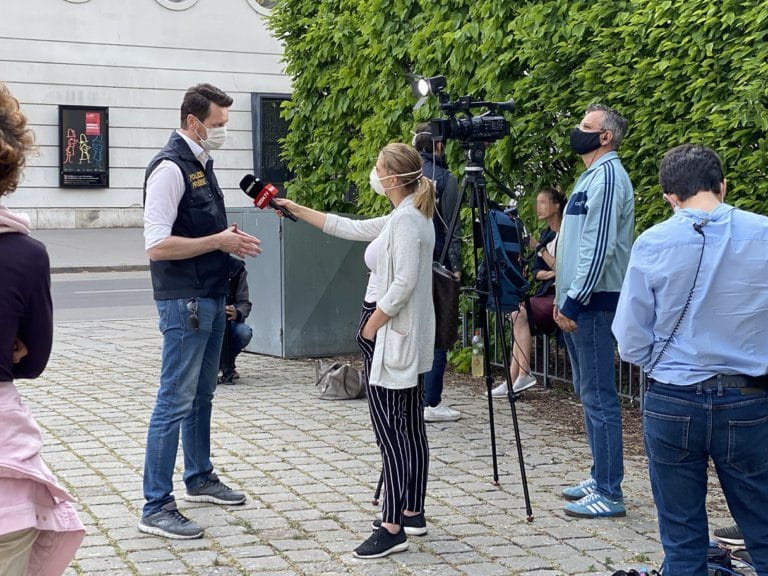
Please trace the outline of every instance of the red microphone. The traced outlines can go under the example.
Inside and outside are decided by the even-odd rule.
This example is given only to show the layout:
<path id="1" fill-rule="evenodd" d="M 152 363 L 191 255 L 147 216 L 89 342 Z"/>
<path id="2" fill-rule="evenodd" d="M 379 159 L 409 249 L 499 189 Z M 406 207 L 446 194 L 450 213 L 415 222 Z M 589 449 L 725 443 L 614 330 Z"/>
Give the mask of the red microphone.
<path id="1" fill-rule="evenodd" d="M 273 199 L 278 195 L 278 190 L 270 183 L 263 183 L 260 179 L 248 174 L 241 179 L 239 184 L 240 188 L 250 197 L 254 200 L 254 206 L 260 209 L 264 209 L 268 206 L 276 210 L 281 211 L 284 216 L 295 222 L 299 221 L 287 208 L 279 206 Z"/>

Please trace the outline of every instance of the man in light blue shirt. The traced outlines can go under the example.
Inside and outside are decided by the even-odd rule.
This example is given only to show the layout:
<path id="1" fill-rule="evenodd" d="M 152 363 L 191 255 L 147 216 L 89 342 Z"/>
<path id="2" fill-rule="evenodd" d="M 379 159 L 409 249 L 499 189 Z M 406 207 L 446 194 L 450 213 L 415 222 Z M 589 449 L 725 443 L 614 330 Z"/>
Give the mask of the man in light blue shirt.
<path id="1" fill-rule="evenodd" d="M 621 414 L 615 381 L 615 344 L 611 327 L 632 244 L 634 221 L 633 188 L 616 152 L 627 129 L 627 121 L 614 110 L 604 105 L 590 105 L 580 124 L 571 132 L 570 145 L 573 152 L 581 156 L 586 168 L 575 184 L 566 207 L 556 250 L 556 277 L 555 320 L 563 331 L 572 369 L 574 389 L 583 406 L 586 432 L 592 456 L 590 475 L 578 484 L 564 488 L 562 495 L 571 502 L 564 506 L 566 515 L 585 518 L 626 516 L 621 485 L 623 478 L 623 452 Z"/>
<path id="2" fill-rule="evenodd" d="M 664 197 L 676 212 L 671 218 L 647 230 L 635 241 L 613 325 L 622 359 L 641 365 L 650 378 L 644 404 L 644 435 L 650 475 L 664 553 L 664 574 L 707 574 L 708 525 L 705 506 L 708 462 L 712 458 L 731 513 L 741 529 L 758 574 L 768 574 L 768 354 L 768 218 L 739 210 L 722 202 L 726 187 L 720 160 L 712 150 L 699 145 L 682 145 L 668 151 L 661 162 L 659 178 Z"/>

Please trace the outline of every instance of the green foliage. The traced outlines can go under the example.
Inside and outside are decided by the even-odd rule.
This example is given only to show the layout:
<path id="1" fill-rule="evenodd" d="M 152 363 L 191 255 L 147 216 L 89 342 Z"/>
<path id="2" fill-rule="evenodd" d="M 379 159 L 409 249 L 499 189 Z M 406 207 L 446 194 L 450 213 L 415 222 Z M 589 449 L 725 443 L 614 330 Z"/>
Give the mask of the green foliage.
<path id="1" fill-rule="evenodd" d="M 289 186 L 290 195 L 318 208 L 380 214 L 386 210 L 386 201 L 368 190 L 368 174 L 382 145 L 394 140 L 409 141 L 414 124 L 439 114 L 434 100 L 415 112 L 407 74 L 446 75 L 451 96 L 468 94 L 487 100 L 515 99 L 518 109 L 510 115 L 511 136 L 490 146 L 486 164 L 510 186 L 525 193 L 521 213 L 532 223 L 532 200 L 541 185 L 557 183 L 568 190 L 582 166 L 567 146 L 568 131 L 581 119 L 585 105 L 599 100 L 616 108 L 630 121 L 630 132 L 619 151 L 636 189 L 638 232 L 668 216 L 657 182 L 658 162 L 665 149 L 684 142 L 702 143 L 715 149 L 723 158 L 729 183 L 729 201 L 746 209 L 768 214 L 768 186 L 763 175 L 768 161 L 766 142 L 768 93 L 764 84 L 768 74 L 768 2 L 756 0 L 621 0 L 598 3 L 581 0 L 447 0 L 441 3 L 419 0 L 282 0 L 273 11 L 270 26 L 285 45 L 286 70 L 293 78 L 294 95 L 284 112 L 292 127 L 285 143 L 285 156 L 297 176 Z M 459 173 L 464 156 L 454 142 L 448 148 L 450 166 Z M 352 183 L 360 191 L 356 208 L 345 203 L 343 198 Z M 499 192 L 489 187 L 489 196 L 504 202 Z"/>
<path id="2" fill-rule="evenodd" d="M 472 352 L 471 347 L 458 347 L 453 350 L 448 352 L 447 358 L 449 363 L 453 368 L 455 372 L 466 374 L 470 373 Z"/>

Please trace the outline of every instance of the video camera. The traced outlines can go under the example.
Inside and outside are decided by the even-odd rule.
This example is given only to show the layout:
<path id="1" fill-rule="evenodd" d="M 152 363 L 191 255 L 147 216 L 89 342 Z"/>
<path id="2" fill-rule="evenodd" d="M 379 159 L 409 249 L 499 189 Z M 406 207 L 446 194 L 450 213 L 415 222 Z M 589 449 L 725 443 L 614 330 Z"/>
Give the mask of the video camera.
<path id="1" fill-rule="evenodd" d="M 475 101 L 469 96 L 461 96 L 452 102 L 444 90 L 447 84 L 445 76 L 437 76 L 429 78 L 417 77 L 413 83 L 413 89 L 415 94 L 420 97 L 419 106 L 428 95 L 438 95 L 440 108 L 448 118 L 435 118 L 430 121 L 430 129 L 434 139 L 444 141 L 450 139 L 454 139 L 464 143 L 490 142 L 498 140 L 508 135 L 510 131 L 509 121 L 498 113 L 505 111 L 514 111 L 514 102 L 510 100 L 506 102 Z M 479 115 L 473 115 L 471 109 L 479 107 L 487 108 L 487 112 Z M 456 117 L 461 112 L 463 116 Z"/>

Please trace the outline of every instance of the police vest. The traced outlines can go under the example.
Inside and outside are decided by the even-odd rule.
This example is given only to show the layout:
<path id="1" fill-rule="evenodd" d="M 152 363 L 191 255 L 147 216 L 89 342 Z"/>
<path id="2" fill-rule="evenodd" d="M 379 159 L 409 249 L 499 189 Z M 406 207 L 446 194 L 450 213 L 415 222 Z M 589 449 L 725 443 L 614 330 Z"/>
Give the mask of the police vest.
<path id="1" fill-rule="evenodd" d="M 171 231 L 171 235 L 192 238 L 205 237 L 227 229 L 227 221 L 223 195 L 213 171 L 213 160 L 209 159 L 205 168 L 194 155 L 185 141 L 178 133 L 174 132 L 166 145 L 151 161 L 145 173 L 144 192 L 146 198 L 146 181 L 162 160 L 172 161 L 180 168 L 184 179 L 185 191 L 179 203 L 177 215 Z M 155 300 L 201 297 L 226 297 L 228 286 L 228 253 L 216 250 L 192 258 L 177 260 L 149 261 Z"/>

